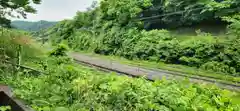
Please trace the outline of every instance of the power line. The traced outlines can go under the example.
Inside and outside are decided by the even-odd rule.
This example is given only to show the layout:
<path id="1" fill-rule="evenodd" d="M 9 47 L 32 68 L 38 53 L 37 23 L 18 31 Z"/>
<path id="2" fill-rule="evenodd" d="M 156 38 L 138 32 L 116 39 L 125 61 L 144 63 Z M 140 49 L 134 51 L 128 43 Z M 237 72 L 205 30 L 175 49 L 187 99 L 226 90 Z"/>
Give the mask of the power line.
<path id="1" fill-rule="evenodd" d="M 180 14 L 187 11 L 194 11 L 203 9 L 206 7 L 200 7 L 202 8 L 197 8 L 189 10 L 179 11 L 171 13 L 170 13 L 159 15 L 149 17 L 145 17 L 138 20 L 144 20 L 153 19 L 161 17 L 173 15 L 178 14 Z"/>

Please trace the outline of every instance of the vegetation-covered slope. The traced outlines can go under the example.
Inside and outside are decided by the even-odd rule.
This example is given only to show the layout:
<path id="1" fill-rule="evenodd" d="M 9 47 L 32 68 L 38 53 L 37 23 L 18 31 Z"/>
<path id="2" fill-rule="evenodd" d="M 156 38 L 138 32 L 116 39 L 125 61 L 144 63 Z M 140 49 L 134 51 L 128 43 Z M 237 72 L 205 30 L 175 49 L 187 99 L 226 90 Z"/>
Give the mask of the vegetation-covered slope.
<path id="1" fill-rule="evenodd" d="M 155 6 L 157 2 L 153 2 L 150 0 L 138 1 L 140 0 L 119 0 L 115 1 L 109 0 L 105 0 L 100 2 L 99 6 L 86 12 L 78 12 L 73 20 L 66 20 L 62 21 L 55 26 L 48 30 L 53 44 L 58 44 L 62 42 L 66 43 L 71 48 L 78 50 L 89 50 L 98 54 L 122 56 L 128 59 L 137 59 L 175 64 L 180 64 L 226 74 L 234 76 L 239 76 L 240 72 L 240 64 L 239 60 L 240 56 L 239 43 L 239 22 L 240 20 L 238 11 L 235 8 L 239 6 L 239 2 L 235 0 L 231 1 L 229 0 L 218 2 L 209 0 L 189 1 L 183 1 L 181 2 L 177 0 L 169 1 L 162 1 L 160 5 Z M 191 39 L 179 40 L 179 35 L 175 35 L 166 30 L 155 30 L 147 31 L 143 29 L 146 21 L 142 21 L 141 18 L 142 13 L 147 10 L 161 5 L 161 9 L 157 9 L 164 14 L 171 13 L 180 9 L 185 10 L 181 15 L 178 14 L 173 17 L 165 16 L 159 17 L 161 22 L 168 25 L 181 23 L 179 26 L 189 25 L 185 22 L 194 23 L 199 23 L 205 20 L 209 20 L 217 22 L 222 21 L 229 23 L 228 31 L 224 37 L 219 37 L 197 30 L 195 37 L 200 39 Z M 199 11 L 190 10 L 198 7 L 203 8 Z M 200 38 L 208 38 L 212 40 L 205 40 Z M 171 20 L 175 18 L 182 20 Z M 149 12 L 146 14 L 154 15 Z M 175 5 L 177 7 L 171 7 Z"/>
<path id="2" fill-rule="evenodd" d="M 176 37 L 166 30 L 153 30 L 149 31 L 143 30 L 145 24 L 138 19 L 141 13 L 154 5 L 151 0 L 102 0 L 99 6 L 85 12 L 78 12 L 73 20 L 64 20 L 40 35 L 49 35 L 52 43 L 56 48 L 50 52 L 44 50 L 50 47 L 41 48 L 31 38 L 27 33 L 21 32 L 15 30 L 1 29 L 0 42 L 0 78 L 0 83 L 9 85 L 13 88 L 15 96 L 23 100 L 34 109 L 38 111 L 87 111 L 91 110 L 102 111 L 112 110 L 117 111 L 154 111 L 158 110 L 169 111 L 240 111 L 239 94 L 231 91 L 220 89 L 211 85 L 197 84 L 190 83 L 186 80 L 171 81 L 161 80 L 150 82 L 142 78 L 138 79 L 106 73 L 82 66 L 76 65 L 71 58 L 66 57 L 67 46 L 59 43 L 67 44 L 70 48 L 77 50 L 91 51 L 99 54 L 120 56 L 129 59 L 138 59 L 152 61 L 186 65 L 222 73 L 234 76 L 239 76 L 240 57 L 239 38 L 240 21 L 239 14 L 234 11 L 227 14 L 229 17 L 217 16 L 217 18 L 225 20 L 230 23 L 228 32 L 226 37 L 220 39 L 208 34 L 197 31 L 197 37 L 211 38 L 211 40 L 197 39 L 188 39 L 180 40 Z M 238 0 L 229 0 L 219 3 L 209 0 L 190 1 L 164 0 L 161 4 L 164 13 L 181 9 L 188 10 L 191 6 L 195 7 L 204 6 L 207 11 L 214 12 L 221 9 L 230 8 L 231 10 L 239 4 Z M 192 12 L 187 18 L 180 17 L 183 22 L 195 22 L 193 18 L 198 17 L 197 12 Z M 14 64 L 29 66 L 36 70 L 25 69 L 17 67 Z M 174 18 L 168 17 L 172 24 Z M 205 14 L 201 18 L 208 18 Z M 179 20 L 175 21 L 178 26 Z M 8 62 L 14 63 L 12 66 Z M 38 4 L 39 0 L 35 0 Z M 208 17 L 213 19 L 213 16 Z M 174 5 L 178 7 L 171 7 Z"/>
<path id="3" fill-rule="evenodd" d="M 152 0 L 152 6 L 148 8 L 143 11 L 141 19 L 145 21 L 146 25 L 146 27 L 151 29 L 151 28 L 172 27 L 178 27 L 195 25 L 201 23 L 205 23 L 207 22 L 211 24 L 223 24 L 225 23 L 221 21 L 221 17 L 226 16 L 239 12 L 239 8 L 240 2 L 237 0 Z"/>
<path id="4" fill-rule="evenodd" d="M 43 21 L 44 20 L 36 22 L 22 21 L 13 21 L 11 22 L 11 26 L 17 29 L 27 31 L 38 31 L 46 29 L 51 27 L 55 25 L 56 23 L 57 25 L 57 22 Z"/>
<path id="5" fill-rule="evenodd" d="M 27 44 L 20 44 L 12 41 L 22 41 L 19 43 L 26 43 L 22 40 L 32 40 L 26 37 L 27 35 L 23 33 L 9 30 L 5 30 L 1 36 L 3 42 L 0 46 L 4 53 L 3 56 L 7 56 L 9 58 L 2 58 L 2 60 L 11 60 L 15 57 L 6 52 L 12 52 L 14 55 L 14 48 L 8 48 L 10 42 L 12 46 L 24 46 L 21 51 L 22 63 L 44 72 L 39 75 L 35 71 L 24 69 L 18 69 L 13 72 L 10 66 L 4 66 L 5 64 L 0 64 L 0 82 L 9 85 L 13 88 L 15 96 L 23 100 L 34 109 L 38 111 L 86 111 L 93 110 L 100 111 L 115 110 L 124 111 L 155 110 L 174 111 L 205 110 L 215 111 L 216 110 L 223 111 L 227 110 L 230 111 L 239 111 L 239 100 L 235 97 L 237 93 L 219 89 L 213 86 L 207 85 L 192 84 L 187 81 L 169 81 L 163 80 L 152 82 L 140 78 L 140 79 L 126 77 L 113 74 L 108 74 L 86 67 L 77 65 L 69 58 L 65 56 L 64 50 L 66 49 L 64 45 L 59 45 L 54 50 L 49 53 L 45 52 L 43 49 L 36 48 L 35 50 L 30 50 L 36 43 L 32 41 L 28 41 Z M 23 56 L 27 53 L 36 53 L 38 56 L 33 55 Z M 38 53 L 40 52 L 44 52 L 46 53 Z"/>

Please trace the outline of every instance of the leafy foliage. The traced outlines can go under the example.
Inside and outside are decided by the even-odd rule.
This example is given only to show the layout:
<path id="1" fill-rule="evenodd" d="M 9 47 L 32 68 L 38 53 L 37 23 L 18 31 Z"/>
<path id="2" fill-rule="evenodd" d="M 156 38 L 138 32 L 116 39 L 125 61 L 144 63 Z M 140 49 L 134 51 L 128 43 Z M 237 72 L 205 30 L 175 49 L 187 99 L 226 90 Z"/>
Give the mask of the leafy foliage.
<path id="1" fill-rule="evenodd" d="M 136 111 L 151 110 L 182 111 L 205 110 L 236 111 L 240 110 L 239 105 L 233 104 L 231 97 L 235 94 L 229 91 L 220 89 L 210 85 L 202 85 L 189 83 L 187 80 L 183 81 L 168 81 L 164 80 L 151 82 L 141 78 L 130 78 L 113 74 L 104 75 L 105 73 L 81 66 L 75 65 L 71 59 L 64 57 L 67 47 L 61 44 L 49 54 L 54 56 L 35 57 L 31 65 L 46 71 L 45 75 L 34 76 L 35 73 L 30 71 L 22 71 L 12 74 L 10 70 L 0 71 L 0 82 L 7 84 L 14 88 L 15 95 L 25 101 L 37 111 L 59 111 L 63 110 L 76 111 L 91 110 L 104 111 L 109 110 L 130 111 L 128 110 Z M 187 41 L 181 42 L 177 40 L 166 30 L 155 30 L 149 31 L 139 30 L 143 28 L 143 23 L 135 19 L 140 16 L 142 11 L 152 6 L 152 2 L 148 0 L 102 0 L 99 7 L 84 13 L 79 12 L 74 20 L 64 20 L 51 29 L 47 34 L 50 34 L 52 42 L 56 44 L 65 43 L 71 48 L 76 48 L 79 50 L 90 50 L 103 54 L 111 54 L 123 56 L 130 59 L 141 59 L 159 61 L 164 61 L 168 63 L 173 63 L 182 64 L 205 68 L 211 70 L 232 73 L 239 72 L 239 39 L 237 39 L 221 42 L 216 41 L 212 42 L 200 41 Z M 27 48 L 32 47 L 31 42 L 25 42 L 26 36 L 22 37 L 14 32 L 7 30 L 5 31 L 9 32 L 2 35 L 4 39 L 0 39 L 1 42 L 0 47 L 10 58 L 15 56 L 15 46 L 22 46 L 26 45 Z M 186 1 L 180 2 L 181 5 L 190 4 Z M 173 3 L 165 4 L 169 9 Z M 27 55 L 23 57 L 29 60 Z M 26 50 L 27 54 L 31 50 Z M 79 22 L 83 20 L 87 22 Z M 30 61 L 22 61 L 27 63 Z M 182 8 L 182 6 L 176 8 Z"/>
<path id="2" fill-rule="evenodd" d="M 23 58 L 22 61 L 28 60 L 30 61 L 35 58 L 39 55 L 42 54 L 42 51 L 37 48 L 37 44 L 30 38 L 30 34 L 27 33 L 22 31 L 12 30 L 7 29 L 3 28 L 1 28 L 2 31 L 0 37 L 1 37 L 0 42 L 0 57 L 1 61 L 6 61 L 4 60 L 10 61 L 14 63 L 16 63 L 16 59 L 18 56 L 18 52 L 21 51 L 21 57 Z M 27 59 L 24 59 L 25 58 Z"/>
<path id="3" fill-rule="evenodd" d="M 0 109 L 0 111 L 6 111 L 11 110 L 11 107 L 9 106 L 1 106 Z"/>
<path id="4" fill-rule="evenodd" d="M 229 32 L 228 33 L 232 35 L 237 36 L 239 39 L 240 35 L 239 37 L 240 33 L 240 14 L 235 14 L 237 15 L 233 15 L 232 17 L 223 17 L 224 20 L 231 23 L 228 27 L 229 28 Z"/>
<path id="5" fill-rule="evenodd" d="M 208 21 L 215 22 L 220 20 L 222 16 L 227 16 L 235 14 L 239 12 L 239 9 L 236 7 L 239 7 L 240 3 L 238 0 L 153 0 L 153 5 L 147 9 L 142 12 L 144 20 L 146 23 L 145 27 L 151 28 L 155 28 L 147 25 L 152 24 L 154 24 L 159 25 L 160 29 L 163 25 L 166 27 L 175 28 L 173 27 L 189 26 Z M 149 18 L 144 18 L 147 17 Z M 219 22 L 222 23 L 224 22 Z"/>
<path id="6" fill-rule="evenodd" d="M 217 72 L 232 73 L 232 74 L 236 73 L 235 68 L 229 67 L 229 66 L 222 63 L 217 62 L 213 61 L 215 62 L 208 62 L 202 65 L 201 68 L 208 70 L 211 70 Z"/>
<path id="7" fill-rule="evenodd" d="M 56 56 L 46 56 L 43 54 L 39 54 L 34 60 L 28 61 L 22 61 L 26 64 L 31 63 L 31 66 L 44 70 L 45 73 L 37 76 L 34 72 L 27 70 L 20 71 L 12 74 L 10 70 L 0 71 L 0 83 L 7 84 L 13 88 L 15 96 L 25 101 L 29 105 L 37 111 L 82 111 L 95 110 L 99 111 L 114 110 L 124 111 L 155 110 L 164 110 L 168 111 L 177 110 L 187 111 L 192 110 L 239 110 L 239 105 L 232 102 L 231 96 L 235 96 L 235 93 L 217 88 L 215 86 L 207 85 L 192 84 L 188 80 L 178 81 L 173 80 L 171 81 L 163 80 L 151 82 L 146 80 L 143 78 L 131 78 L 114 74 L 106 74 L 106 72 L 101 72 L 94 69 L 74 64 L 73 60 L 67 57 L 57 56 L 64 54 L 63 49 L 66 49 L 64 45 L 59 45 L 54 51 Z M 156 30 L 149 32 L 143 31 L 138 35 L 152 35 L 156 39 L 162 42 L 168 42 L 173 40 L 168 31 L 164 30 Z M 152 43 L 154 44 L 153 48 L 158 47 L 158 43 L 156 41 L 142 37 L 142 40 L 148 41 L 146 45 L 148 46 Z M 138 30 L 134 29 L 125 34 L 137 34 Z M 7 33 L 12 35 L 5 38 L 10 38 L 16 32 L 8 30 L 10 31 Z M 7 39 L 3 44 L 10 42 L 12 41 Z M 34 44 L 29 44 L 26 46 L 30 47 Z M 14 50 L 14 48 L 8 49 L 9 51 Z M 8 47 L 1 47 L 5 50 Z M 33 54 L 35 51 L 31 51 Z M 142 44 L 146 43 L 140 42 Z M 151 56 L 150 54 L 146 56 Z"/>
<path id="8" fill-rule="evenodd" d="M 196 67 L 207 67 L 206 63 L 218 63 L 219 67 L 211 68 L 205 68 L 203 69 L 218 71 L 231 74 L 232 75 L 239 76 L 240 71 L 238 58 L 240 57 L 238 50 L 239 41 L 237 36 L 239 36 L 239 18 L 234 8 L 240 3 L 236 1 L 228 1 L 219 2 L 206 0 L 202 1 L 201 0 L 197 1 L 189 0 L 191 1 L 183 1 L 175 0 L 158 2 L 145 0 L 141 1 L 130 0 L 120 1 L 105 0 L 100 2 L 100 6 L 92 10 L 85 12 L 78 12 L 74 20 L 63 21 L 50 30 L 51 34 L 50 35 L 53 44 L 57 44 L 62 41 L 66 41 L 70 48 L 77 50 L 90 50 L 98 54 L 123 56 L 128 59 L 138 59 L 156 61 L 162 61 L 167 63 L 180 64 Z M 216 14 L 217 20 L 213 19 L 213 21 L 217 21 L 221 18 L 230 23 L 228 30 L 231 36 L 228 37 L 232 39 L 222 41 L 216 37 L 214 37 L 210 34 L 201 32 L 200 30 L 196 31 L 197 35 L 199 38 L 203 37 L 216 38 L 211 41 L 197 40 L 192 40 L 178 41 L 171 33 L 166 30 L 152 30 L 150 31 L 142 30 L 144 24 L 138 18 L 146 13 L 151 13 L 146 11 L 152 9 L 157 8 L 156 10 L 163 10 L 158 13 L 169 13 L 178 10 L 187 10 L 183 15 L 181 14 L 165 16 L 161 18 L 166 23 L 172 23 L 177 26 L 178 23 L 187 25 L 188 24 L 196 23 L 205 20 L 212 20 L 212 14 Z M 226 8 L 234 11 L 232 13 L 228 12 L 225 18 L 225 14 L 221 15 L 217 15 L 219 9 L 223 13 Z M 203 8 L 203 9 L 195 11 L 190 9 Z M 200 13 L 200 16 L 195 14 Z M 158 6 L 164 6 L 159 8 Z"/>
<path id="9" fill-rule="evenodd" d="M 168 111 L 175 110 L 181 110 L 185 111 L 192 110 L 204 110 L 208 109 L 217 110 L 237 110 L 238 106 L 232 103 L 230 97 L 234 95 L 233 93 L 213 87 L 205 86 L 204 85 L 200 86 L 196 84 L 192 84 L 187 81 L 178 82 L 174 81 L 170 82 L 165 80 L 150 82 L 142 78 L 136 79 L 112 74 L 106 75 L 93 69 L 88 68 L 81 66 L 76 66 L 71 62 L 59 64 L 55 61 L 62 58 L 48 58 L 43 59 L 48 64 L 47 71 L 49 74 L 36 77 L 28 74 L 18 73 L 18 77 L 13 75 L 9 76 L 3 74 L 1 82 L 11 85 L 14 89 L 16 96 L 24 100 L 36 110 L 39 111 L 53 111 L 59 109 L 63 109 L 71 111 L 94 110 L 102 111 L 111 110 L 117 110 L 126 111 L 130 110 L 134 111 L 145 110 L 164 110 Z"/>
<path id="10" fill-rule="evenodd" d="M 52 56 L 58 57 L 61 56 L 66 56 L 67 54 L 66 53 L 68 49 L 68 47 L 67 46 L 63 44 L 59 44 L 56 48 L 57 49 L 52 50 L 49 55 Z"/>
<path id="11" fill-rule="evenodd" d="M 34 13 L 37 11 L 30 5 L 31 3 L 36 4 L 40 4 L 41 2 L 41 0 L 1 0 L 0 3 L 0 22 L 1 20 L 0 25 L 2 27 L 10 27 L 10 23 L 11 23 L 9 19 L 7 18 L 11 17 L 15 17 L 19 18 L 21 17 L 26 18 L 27 13 Z"/>

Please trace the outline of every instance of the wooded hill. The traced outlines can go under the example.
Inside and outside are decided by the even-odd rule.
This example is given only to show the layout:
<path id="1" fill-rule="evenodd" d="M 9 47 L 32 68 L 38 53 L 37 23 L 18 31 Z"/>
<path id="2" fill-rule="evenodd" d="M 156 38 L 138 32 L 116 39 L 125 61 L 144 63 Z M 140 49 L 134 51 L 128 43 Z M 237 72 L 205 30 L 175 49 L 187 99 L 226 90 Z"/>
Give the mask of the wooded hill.
<path id="1" fill-rule="evenodd" d="M 119 0 L 115 1 L 111 0 L 103 0 L 97 6 L 96 2 L 87 12 L 78 12 L 72 20 L 63 20 L 53 27 L 46 31 L 46 35 L 50 34 L 51 39 L 53 44 L 58 44 L 64 41 L 71 48 L 78 50 L 91 50 L 96 53 L 107 55 L 115 55 L 124 57 L 128 59 L 135 59 L 148 60 L 152 61 L 186 65 L 193 67 L 201 68 L 207 70 L 213 70 L 214 72 L 229 73 L 235 76 L 240 74 L 240 63 L 237 58 L 240 57 L 240 51 L 238 55 L 238 39 L 232 39 L 239 36 L 239 21 L 240 17 L 238 12 L 240 4 L 240 1 L 236 0 L 215 1 L 209 0 L 190 0 L 186 1 L 178 0 L 173 0 L 169 1 L 165 0 L 146 0 L 142 1 L 136 0 Z M 228 24 L 228 31 L 221 37 L 213 36 L 200 30 L 196 30 L 195 38 L 198 40 L 187 39 L 181 40 L 180 36 L 166 30 L 155 30 L 147 31 L 144 29 L 148 23 L 154 23 L 152 20 L 159 22 L 159 26 L 179 27 L 188 26 L 195 24 L 199 24 L 206 21 L 211 21 L 222 24 L 227 23 Z M 209 40 L 200 40 L 203 38 L 211 39 Z M 188 38 L 187 36 L 182 38 Z"/>
<path id="2" fill-rule="evenodd" d="M 12 27 L 17 29 L 27 31 L 32 31 L 30 32 L 35 31 L 39 31 L 45 29 L 46 29 L 55 25 L 56 23 L 57 25 L 57 22 L 53 22 L 41 20 L 41 21 L 34 22 L 24 21 L 12 21 L 11 24 Z"/>

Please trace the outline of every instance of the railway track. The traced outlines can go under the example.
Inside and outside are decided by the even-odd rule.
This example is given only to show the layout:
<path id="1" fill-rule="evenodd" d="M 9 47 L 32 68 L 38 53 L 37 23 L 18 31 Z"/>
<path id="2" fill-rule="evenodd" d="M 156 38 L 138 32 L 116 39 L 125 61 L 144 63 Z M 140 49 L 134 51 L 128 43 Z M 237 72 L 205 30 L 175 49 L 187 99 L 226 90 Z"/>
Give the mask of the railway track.
<path id="1" fill-rule="evenodd" d="M 214 84 L 221 88 L 237 91 L 240 91 L 240 85 L 239 83 L 233 84 L 227 83 L 216 79 L 203 77 L 197 76 L 190 76 L 186 74 L 182 74 L 180 73 L 162 70 L 157 70 L 142 68 L 133 66 L 125 65 L 119 63 L 114 61 L 108 60 L 103 60 L 96 57 L 92 57 L 85 55 L 77 53 L 71 53 L 70 56 L 71 57 L 78 63 L 99 69 L 99 70 L 111 72 L 116 72 L 120 74 L 123 74 L 134 77 L 140 77 L 145 76 L 147 80 L 153 81 L 159 79 L 165 78 L 171 80 L 171 79 L 182 80 L 186 78 L 188 78 L 191 82 L 198 83 Z"/>

